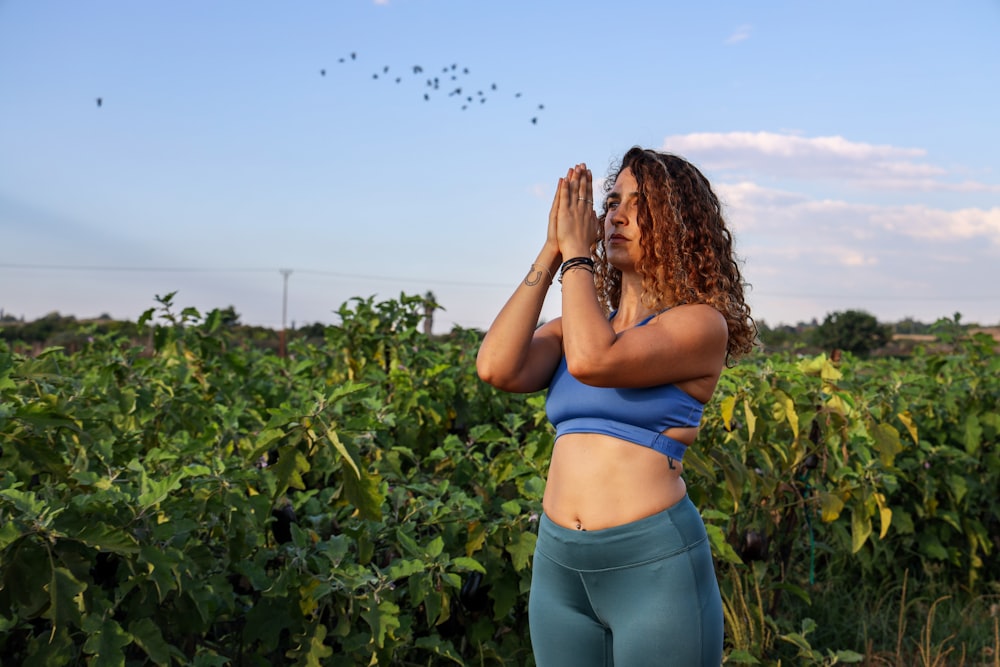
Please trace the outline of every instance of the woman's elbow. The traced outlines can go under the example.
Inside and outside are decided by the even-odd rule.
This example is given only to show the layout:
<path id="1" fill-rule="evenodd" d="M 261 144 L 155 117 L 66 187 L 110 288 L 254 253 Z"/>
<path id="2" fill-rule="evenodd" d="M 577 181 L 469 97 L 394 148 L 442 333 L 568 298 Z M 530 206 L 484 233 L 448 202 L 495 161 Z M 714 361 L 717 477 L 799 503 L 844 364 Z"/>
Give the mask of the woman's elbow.
<path id="1" fill-rule="evenodd" d="M 476 366 L 477 376 L 484 382 L 496 388 L 506 391 L 510 381 L 497 365 L 486 355 L 481 354 L 477 357 Z"/>
<path id="2" fill-rule="evenodd" d="M 586 385 L 595 386 L 606 386 L 603 382 L 602 369 L 597 365 L 582 359 L 571 359 L 567 356 L 567 372 L 578 381 Z"/>

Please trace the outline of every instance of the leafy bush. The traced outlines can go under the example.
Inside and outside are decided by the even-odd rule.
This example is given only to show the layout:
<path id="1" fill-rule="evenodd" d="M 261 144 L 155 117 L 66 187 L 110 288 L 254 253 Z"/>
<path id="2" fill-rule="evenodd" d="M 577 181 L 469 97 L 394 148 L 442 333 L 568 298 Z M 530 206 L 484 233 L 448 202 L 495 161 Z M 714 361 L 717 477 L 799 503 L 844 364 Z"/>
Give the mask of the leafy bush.
<path id="1" fill-rule="evenodd" d="M 148 347 L 116 332 L 92 332 L 76 354 L 53 348 L 29 358 L 0 343 L 0 649 L 4 664 L 386 665 L 471 664 L 531 665 L 526 608 L 531 556 L 553 434 L 545 422 L 543 397 L 499 394 L 474 377 L 479 333 L 460 329 L 433 339 L 419 332 L 424 299 L 402 295 L 398 300 L 357 299 L 340 309 L 341 325 L 326 328 L 322 344 L 292 339 L 287 359 L 239 340 L 221 312 L 175 311 L 169 295 L 136 324 Z M 827 588 L 852 581 L 878 588 L 886 582 L 933 580 L 977 595 L 997 581 L 998 361 L 985 341 L 965 341 L 950 354 L 920 355 L 907 362 L 761 357 L 726 372 L 706 413 L 700 444 L 686 458 L 690 493 L 703 510 L 718 561 L 727 615 L 728 662 L 788 661 L 811 665 L 855 660 L 864 647 L 803 615 Z"/>

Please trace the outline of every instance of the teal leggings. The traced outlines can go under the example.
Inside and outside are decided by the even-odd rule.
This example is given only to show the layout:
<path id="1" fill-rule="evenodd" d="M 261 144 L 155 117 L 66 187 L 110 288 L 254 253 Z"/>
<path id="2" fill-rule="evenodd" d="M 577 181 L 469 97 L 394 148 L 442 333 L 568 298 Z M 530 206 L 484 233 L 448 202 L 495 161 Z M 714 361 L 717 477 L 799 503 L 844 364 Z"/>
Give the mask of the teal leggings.
<path id="1" fill-rule="evenodd" d="M 537 667 L 719 667 L 723 658 L 723 617 L 721 599 L 704 524 L 696 507 L 688 497 L 664 511 L 628 524 L 597 531 L 581 531 L 561 527 L 542 515 L 534 558 L 529 603 L 530 636 Z"/>

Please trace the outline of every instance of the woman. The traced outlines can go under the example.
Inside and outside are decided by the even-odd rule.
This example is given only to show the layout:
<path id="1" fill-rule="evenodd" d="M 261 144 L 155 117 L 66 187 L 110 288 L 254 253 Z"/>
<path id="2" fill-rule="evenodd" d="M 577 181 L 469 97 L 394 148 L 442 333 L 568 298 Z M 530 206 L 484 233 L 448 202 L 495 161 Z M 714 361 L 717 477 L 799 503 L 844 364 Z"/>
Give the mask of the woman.
<path id="1" fill-rule="evenodd" d="M 721 600 L 704 524 L 687 495 L 682 473 L 683 453 L 695 438 L 702 413 L 727 362 L 752 349 L 755 329 L 743 296 L 743 284 L 719 202 L 706 178 L 691 164 L 676 156 L 636 147 L 628 151 L 607 182 L 602 215 L 594 212 L 591 172 L 578 164 L 559 180 L 542 251 L 485 336 L 477 360 L 477 372 L 484 381 L 509 392 L 534 392 L 548 387 L 547 414 L 557 429 L 533 565 L 528 617 L 534 654 L 538 667 L 639 667 L 647 665 L 718 666 L 722 661 L 723 623 Z M 562 287 L 562 316 L 536 328 L 547 289 L 558 270 Z"/>

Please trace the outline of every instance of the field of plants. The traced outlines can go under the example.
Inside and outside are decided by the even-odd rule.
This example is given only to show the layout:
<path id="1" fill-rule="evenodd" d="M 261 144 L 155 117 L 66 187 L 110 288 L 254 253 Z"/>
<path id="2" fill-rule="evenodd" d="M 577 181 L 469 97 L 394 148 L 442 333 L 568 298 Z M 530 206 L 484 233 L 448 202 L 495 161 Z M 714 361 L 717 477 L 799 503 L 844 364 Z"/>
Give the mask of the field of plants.
<path id="1" fill-rule="evenodd" d="M 500 394 L 477 379 L 473 365 L 481 334 L 468 329 L 430 338 L 421 332 L 424 298 L 402 295 L 396 300 L 356 299 L 340 308 L 341 325 L 325 328 L 322 341 L 291 337 L 285 359 L 236 336 L 220 311 L 178 310 L 167 295 L 135 325 L 143 338 L 93 331 L 83 348 L 22 355 L 0 340 L 0 662 L 4 665 L 532 665 L 526 613 L 531 560 L 552 434 L 544 416 L 544 396 Z M 943 346 L 899 360 L 760 354 L 726 371 L 706 412 L 699 441 L 685 460 L 689 491 L 708 525 L 724 599 L 727 665 L 1000 665 L 1000 359 L 992 339 L 957 334 Z"/>

